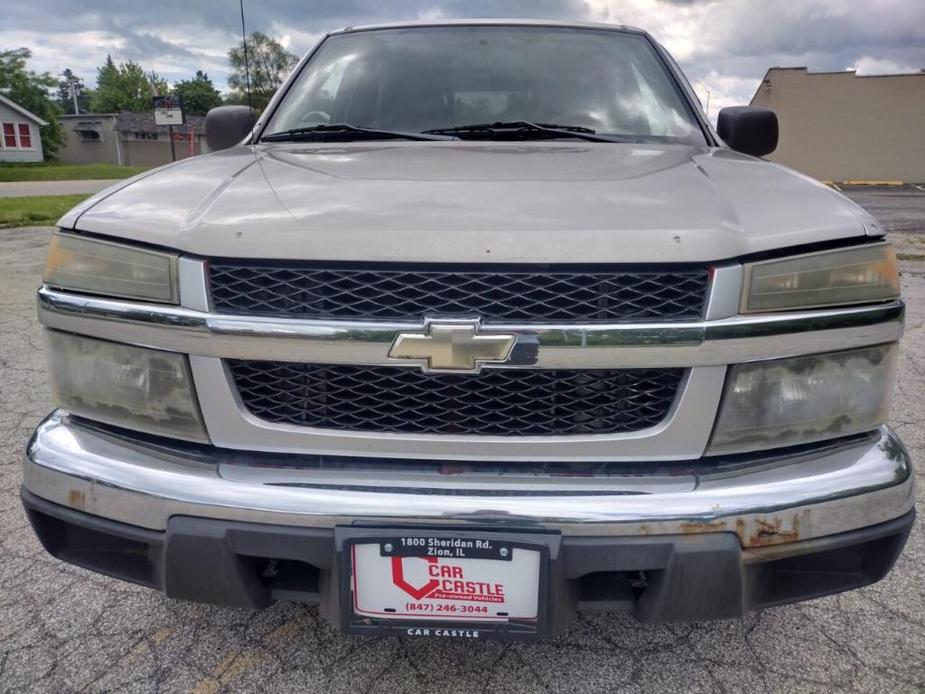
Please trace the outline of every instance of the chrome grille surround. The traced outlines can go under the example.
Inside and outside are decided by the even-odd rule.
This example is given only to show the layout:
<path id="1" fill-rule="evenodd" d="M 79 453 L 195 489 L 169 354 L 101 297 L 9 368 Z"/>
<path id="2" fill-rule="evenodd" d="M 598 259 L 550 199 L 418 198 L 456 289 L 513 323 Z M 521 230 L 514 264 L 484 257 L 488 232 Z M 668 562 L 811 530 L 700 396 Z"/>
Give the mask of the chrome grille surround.
<path id="1" fill-rule="evenodd" d="M 236 450 L 421 460 L 519 462 L 633 462 L 687 460 L 702 457 L 722 394 L 726 364 L 792 356 L 893 342 L 902 335 L 904 306 L 901 300 L 872 305 L 763 315 L 737 316 L 743 266 L 734 262 L 717 265 L 712 270 L 707 303 L 703 316 L 694 321 L 497 323 L 481 327 L 487 333 L 513 333 L 517 339 L 509 361 L 491 369 L 627 369 L 680 368 L 686 370 L 669 415 L 659 424 L 637 432 L 558 436 L 506 436 L 392 433 L 336 430 L 267 422 L 251 414 L 242 402 L 226 363 L 232 359 L 334 364 L 398 366 L 388 353 L 398 333 L 423 330 L 424 321 L 351 321 L 290 316 L 270 317 L 233 315 L 219 310 L 210 302 L 206 261 L 188 256 L 179 258 L 180 306 L 175 307 L 89 296 L 42 287 L 38 296 L 39 320 L 49 329 L 188 354 L 209 436 L 216 447 Z"/>

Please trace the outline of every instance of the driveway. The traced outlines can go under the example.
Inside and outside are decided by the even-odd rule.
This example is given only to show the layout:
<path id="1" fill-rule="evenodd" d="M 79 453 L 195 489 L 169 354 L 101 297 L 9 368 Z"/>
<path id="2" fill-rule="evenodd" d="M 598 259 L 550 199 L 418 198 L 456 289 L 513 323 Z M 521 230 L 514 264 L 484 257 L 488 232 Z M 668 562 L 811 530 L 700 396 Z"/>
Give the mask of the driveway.
<path id="1" fill-rule="evenodd" d="M 585 614 L 559 639 L 538 645 L 360 638 L 337 635 L 311 607 L 282 603 L 264 611 L 222 609 L 170 601 L 155 592 L 95 575 L 52 559 L 38 545 L 19 506 L 20 456 L 32 428 L 51 408 L 33 299 L 49 233 L 48 229 L 13 229 L 0 233 L 0 479 L 0 692 L 141 691 L 186 691 L 208 694 L 224 691 L 412 694 L 418 692 L 460 693 L 483 692 L 782 692 L 805 691 L 860 692 L 921 692 L 925 686 L 925 539 L 920 520 L 893 573 L 883 582 L 865 589 L 800 605 L 769 609 L 738 621 L 659 626 L 641 625 L 622 615 Z M 921 475 L 925 456 L 925 261 L 904 262 L 903 284 L 909 310 L 892 423 L 903 435 Z"/>
<path id="2" fill-rule="evenodd" d="M 11 182 L 0 182 L 0 197 L 49 196 L 79 194 L 94 194 L 120 181 L 122 179 L 102 179 L 98 180 L 46 181 Z"/>

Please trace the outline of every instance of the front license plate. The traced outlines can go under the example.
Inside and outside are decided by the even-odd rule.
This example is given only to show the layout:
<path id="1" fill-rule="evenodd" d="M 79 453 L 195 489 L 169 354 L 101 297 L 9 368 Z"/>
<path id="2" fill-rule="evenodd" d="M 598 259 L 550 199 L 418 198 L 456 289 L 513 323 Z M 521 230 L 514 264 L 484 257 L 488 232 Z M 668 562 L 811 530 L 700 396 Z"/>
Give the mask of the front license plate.
<path id="1" fill-rule="evenodd" d="M 349 562 L 350 623 L 354 625 L 359 622 L 412 636 L 460 635 L 481 638 L 503 634 L 523 638 L 537 633 L 541 617 L 541 588 L 544 582 L 546 546 L 488 537 L 436 535 L 395 535 L 372 539 L 358 538 L 344 546 Z M 448 631 L 440 628 L 451 624 L 461 628 Z"/>

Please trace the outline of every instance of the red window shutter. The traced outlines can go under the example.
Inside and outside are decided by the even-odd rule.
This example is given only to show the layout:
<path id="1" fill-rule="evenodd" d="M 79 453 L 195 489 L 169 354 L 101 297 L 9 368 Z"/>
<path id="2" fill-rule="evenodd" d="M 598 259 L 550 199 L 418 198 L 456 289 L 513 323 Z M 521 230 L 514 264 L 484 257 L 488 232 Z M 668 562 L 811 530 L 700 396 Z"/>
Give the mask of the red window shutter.
<path id="1" fill-rule="evenodd" d="M 10 148 L 16 148 L 17 146 L 16 138 L 13 123 L 3 123 L 3 134 L 4 146 Z"/>
<path id="2" fill-rule="evenodd" d="M 20 147 L 23 148 L 31 148 L 32 146 L 30 129 L 28 123 L 18 123 Z"/>

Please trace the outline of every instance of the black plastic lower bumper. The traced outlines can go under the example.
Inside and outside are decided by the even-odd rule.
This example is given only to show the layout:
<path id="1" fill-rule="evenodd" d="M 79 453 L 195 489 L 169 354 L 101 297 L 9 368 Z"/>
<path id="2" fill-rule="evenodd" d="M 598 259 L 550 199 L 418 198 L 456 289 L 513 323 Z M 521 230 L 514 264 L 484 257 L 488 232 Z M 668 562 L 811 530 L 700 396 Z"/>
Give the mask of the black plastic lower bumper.
<path id="1" fill-rule="evenodd" d="M 895 520 L 862 529 L 817 539 L 743 550 L 735 533 L 721 532 L 671 536 L 603 537 L 556 536 L 550 555 L 547 594 L 549 635 L 559 631 L 580 610 L 610 610 L 626 612 L 645 622 L 689 621 L 739 617 L 751 610 L 824 596 L 874 583 L 888 574 L 905 543 L 914 520 L 914 510 Z M 97 572 L 161 590 L 171 598 L 236 607 L 262 608 L 279 599 L 320 604 L 324 615 L 343 629 L 338 569 L 341 563 L 334 531 L 174 516 L 163 533 L 115 522 L 48 502 L 23 489 L 22 499 L 32 525 L 46 550 L 60 559 Z M 487 525 L 480 529 L 469 525 L 466 531 L 511 532 L 512 528 Z"/>

